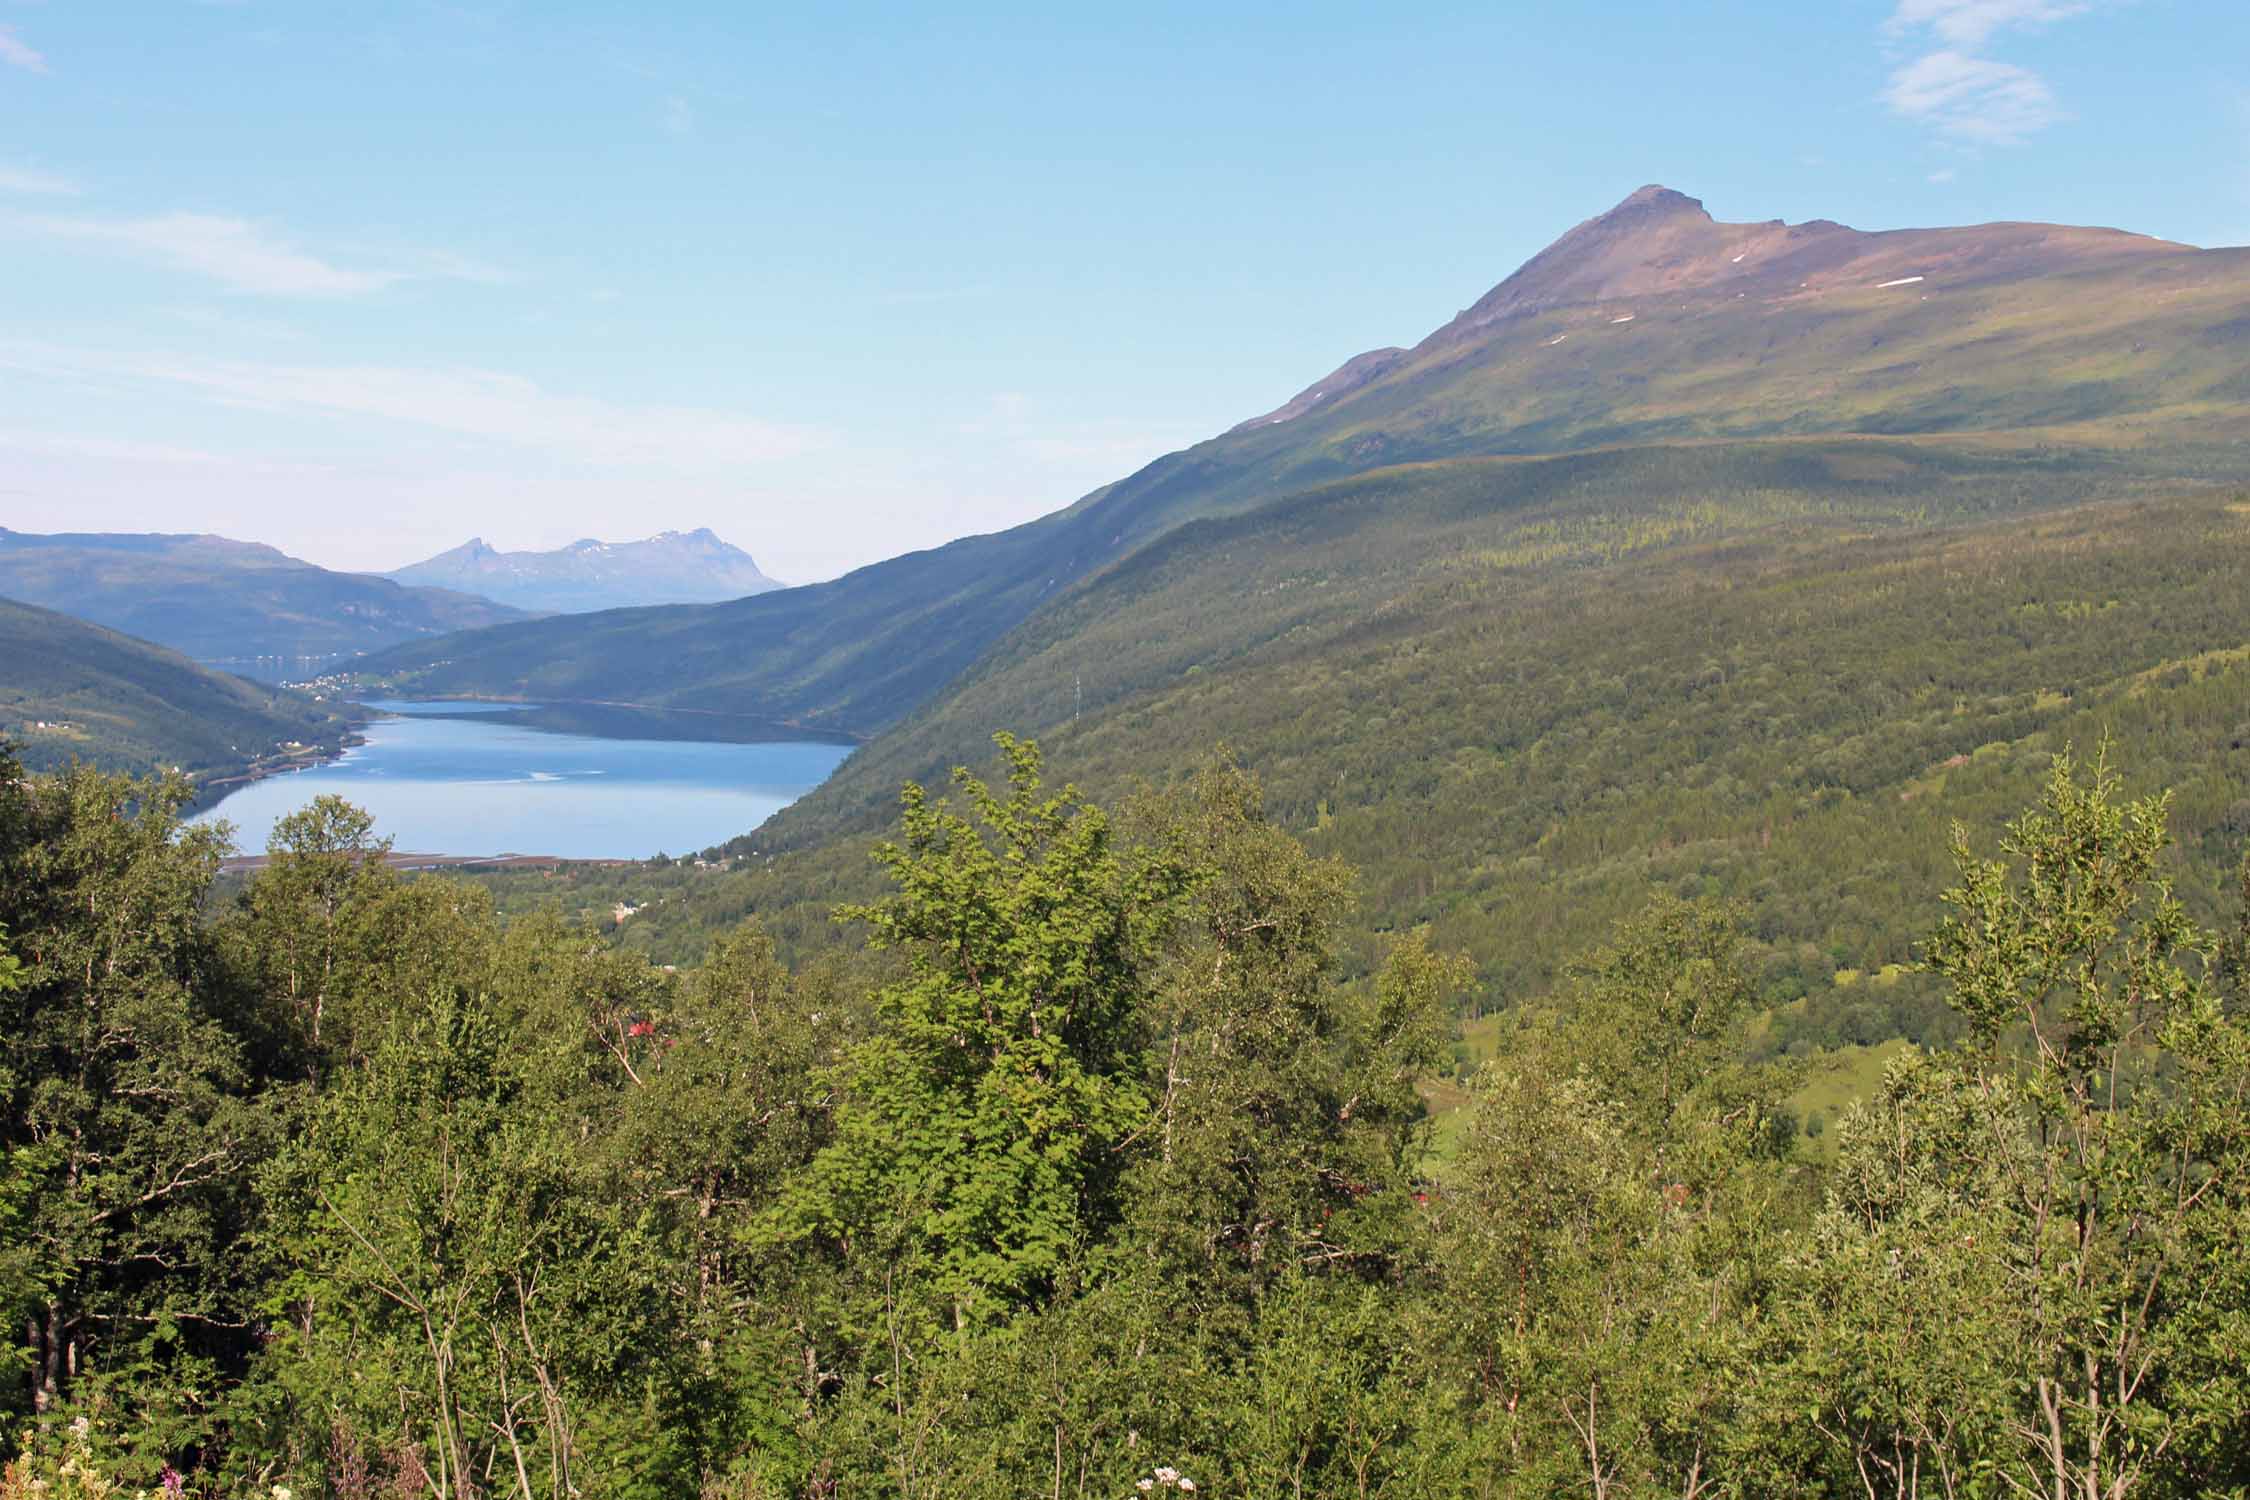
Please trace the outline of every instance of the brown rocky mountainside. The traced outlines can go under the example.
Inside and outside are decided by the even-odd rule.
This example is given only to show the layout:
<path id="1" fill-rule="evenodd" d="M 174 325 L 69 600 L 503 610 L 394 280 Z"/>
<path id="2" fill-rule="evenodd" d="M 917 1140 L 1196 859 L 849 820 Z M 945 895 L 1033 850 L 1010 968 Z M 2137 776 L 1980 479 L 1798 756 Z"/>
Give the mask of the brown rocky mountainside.
<path id="1" fill-rule="evenodd" d="M 2044 276 L 2163 257 L 2197 255 L 2197 247 L 2112 229 L 2009 222 L 1959 227 L 1862 231 L 1828 220 L 1730 223 L 1713 219 L 1700 200 L 1661 185 L 1648 185 L 1604 213 L 1580 223 L 1411 350 L 1393 347 L 1362 353 L 1274 410 L 1238 425 L 1237 431 L 1288 420 L 1349 394 L 1412 362 L 1481 344 L 1503 323 L 1561 309 L 1614 303 L 1618 320 L 1637 317 L 1637 303 L 1657 299 L 1694 303 L 1754 299 L 1767 306 L 1816 305 L 1831 292 L 1940 281 L 1956 288 L 1982 281 Z"/>

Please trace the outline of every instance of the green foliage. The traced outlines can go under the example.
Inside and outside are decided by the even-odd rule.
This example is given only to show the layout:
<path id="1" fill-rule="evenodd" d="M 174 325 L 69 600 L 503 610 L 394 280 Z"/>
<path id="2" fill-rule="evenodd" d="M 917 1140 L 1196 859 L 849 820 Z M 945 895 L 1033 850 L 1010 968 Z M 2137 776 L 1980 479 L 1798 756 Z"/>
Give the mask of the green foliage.
<path id="1" fill-rule="evenodd" d="M 1599 1493 L 1697 1493 L 1724 1475 L 1731 1433 L 1754 1411 L 1756 1340 L 1772 1238 L 1786 1222 L 1791 1189 L 1766 1121 L 1790 1081 L 1784 1070 L 1742 1062 L 1748 994 L 1734 912 L 1661 895 L 1577 966 L 1563 992 L 1504 1033 L 1499 1055 L 1473 1079 L 1468 1121 L 1444 1180 L 1440 1258 L 1458 1318 L 1443 1319 L 1430 1333 L 1474 1379 L 1479 1409 L 1463 1435 L 1468 1451 L 1511 1470 L 1511 1493 L 1590 1485 Z"/>
<path id="2" fill-rule="evenodd" d="M 2061 761 L 1990 860 L 1965 830 L 1923 975 L 1962 1016 L 1959 1046 L 1895 1049 L 1871 1098 L 1841 1112 L 1815 1155 L 1775 1128 L 1804 1071 L 1763 1051 L 1757 944 L 1737 904 L 1658 888 L 1538 997 L 1492 1019 L 1441 1156 L 1421 1096 L 1445 1091 L 1460 963 L 1420 930 L 1390 934 L 1366 971 L 1348 965 L 1352 874 L 1266 818 L 1259 781 L 1225 755 L 1109 815 L 1073 791 L 1047 792 L 1037 749 L 1005 738 L 1006 787 L 959 774 L 960 807 L 908 791 L 886 901 L 847 909 L 839 952 L 795 965 L 755 926 L 725 933 L 699 969 L 672 974 L 547 914 L 502 921 L 474 886 L 387 873 L 357 809 L 318 803 L 280 830 L 266 873 L 206 921 L 216 837 L 178 824 L 179 785 L 0 776 L 0 918 L 10 936 L 0 1210 L 32 1254 L 0 1257 L 0 1295 L 28 1335 L 0 1495 L 119 1493 L 185 1472 L 190 1493 L 811 1496 L 1193 1493 L 1420 1497 L 2053 1493 L 2161 1497 L 2250 1493 L 2250 1027 L 2241 992 L 2250 917 L 2223 939 L 2191 920 L 2166 886 L 2166 803 Z"/>
<path id="3" fill-rule="evenodd" d="M 19 1313 L 36 1305 L 41 1285 L 39 1256 L 23 1225 L 25 1211 L 36 1190 L 44 1167 L 44 1152 L 10 1141 L 0 1157 L 0 1312 L 12 1322 Z M 23 1022 L 10 998 L 26 983 L 21 964 L 8 947 L 6 927 L 0 925 L 0 1007 L 0 1026 L 13 1031 Z M 5 1063 L 0 1063 L 0 1092 L 14 1099 L 16 1079 Z M 0 749 L 0 777 L 14 770 Z"/>
<path id="4" fill-rule="evenodd" d="M 272 1120 L 254 1104 L 255 1081 L 229 1018 L 197 907 L 224 848 L 220 833 L 179 823 L 188 788 L 180 778 L 139 783 L 78 767 L 54 780 L 0 779 L 0 911 L 20 960 L 0 1042 L 0 1139 L 17 1256 L 5 1289 L 12 1328 L 30 1330 L 20 1351 L 34 1413 L 58 1413 L 66 1401 L 108 1399 L 128 1413 L 136 1463 L 209 1433 L 213 1386 L 244 1357 L 243 1287 L 228 1263 L 246 1228 L 248 1175 L 273 1138 Z"/>
<path id="5" fill-rule="evenodd" d="M 1334 944 L 1350 895 L 1350 872 L 1335 860 L 1316 857 L 1265 819 L 1257 781 L 1223 757 L 1209 764 L 1176 797 L 1143 796 L 1132 811 L 1144 838 L 1181 851 L 1205 875 L 1184 912 L 1145 1011 L 1145 1069 L 1155 1101 L 1145 1158 L 1133 1170 L 1132 1249 L 1198 1302 L 1199 1315 L 1230 1320 L 1245 1314 L 1261 1288 L 1308 1268 L 1330 1267 L 1379 1277 L 1395 1268 L 1424 1110 L 1414 1088 L 1450 1055 L 1444 1001 L 1464 977 L 1458 962 L 1435 954 L 1420 933 L 1400 939 L 1372 985 L 1340 985 Z"/>
<path id="6" fill-rule="evenodd" d="M 1841 1484 L 1861 1475 L 1883 1493 L 1907 1493 L 1924 1483 L 1958 1494 L 1989 1482 L 2009 1435 L 2011 1396 L 2019 1380 L 2003 1330 L 2007 1292 L 2005 1234 L 1989 1209 L 2006 1195 L 2006 1166 L 1991 1150 L 2020 1148 L 2012 1090 L 1982 1090 L 1953 1070 L 1910 1051 L 1892 1064 L 1876 1097 L 1844 1118 L 1827 1201 L 1802 1251 L 1785 1266 L 1776 1346 L 1793 1351 L 1771 1427 L 1758 1435 L 1783 1457 Z M 1788 1440 L 1799 1412 L 1818 1442 Z"/>
<path id="7" fill-rule="evenodd" d="M 444 993 L 400 1006 L 365 1062 L 320 1096 L 292 1147 L 273 1164 L 262 1185 L 281 1233 L 266 1248 L 277 1264 L 270 1294 L 277 1338 L 264 1357 L 276 1383 L 304 1409 L 332 1414 L 355 1432 L 396 1434 L 395 1466 L 447 1496 L 474 1494 L 497 1467 L 512 1468 L 527 1493 L 559 1495 L 626 1460 L 626 1453 L 585 1449 L 586 1401 L 630 1390 L 636 1342 L 650 1334 L 647 1307 L 661 1293 L 656 1248 L 619 1202 L 595 1191 L 567 1112 L 553 1109 L 486 1005 Z"/>
<path id="8" fill-rule="evenodd" d="M 878 996 L 881 1028 L 853 1051 L 845 1072 L 837 1140 L 821 1152 L 776 1221 L 790 1232 L 856 1240 L 927 1268 L 954 1327 L 992 1318 L 1043 1294 L 1073 1252 L 1114 1218 L 1117 1150 L 1148 1125 L 1149 1101 L 1132 1066 L 1131 1032 L 1146 991 L 1140 974 L 1190 876 L 1176 859 L 1127 857 L 1114 847 L 1109 820 L 1068 790 L 1042 800 L 1037 748 L 1000 736 L 1011 774 L 1005 798 L 964 772 L 956 776 L 978 824 L 907 788 L 901 817 L 906 841 L 877 850 L 901 889 L 888 903 L 839 912 L 841 919 L 866 922 L 874 945 L 906 951 L 910 973 Z"/>
<path id="9" fill-rule="evenodd" d="M 325 1051 L 352 1054 L 358 1022 L 352 1002 L 369 986 L 360 967 L 373 958 L 376 945 L 355 925 L 375 921 L 382 902 L 392 895 L 397 882 L 382 861 L 391 844 L 372 838 L 372 817 L 330 794 L 277 821 L 267 844 L 269 862 L 262 878 L 246 890 L 241 920 L 232 927 L 243 965 L 254 972 L 257 988 L 280 1001 L 287 1045 L 317 1057 Z"/>
<path id="10" fill-rule="evenodd" d="M 2004 1275 L 2000 1338 L 2031 1387 L 1999 1462 L 2025 1482 L 2121 1494 L 2168 1470 L 2213 1486 L 2243 1482 L 2244 1351 L 2237 1317 L 2213 1314 L 2210 1298 L 2240 1285 L 2239 1233 L 2250 1210 L 2250 1036 L 2210 983 L 2216 944 L 2187 918 L 2157 870 L 2168 837 L 2164 796 L 2122 805 L 2105 757 L 2082 784 L 2067 756 L 2057 758 L 2041 808 L 2010 824 L 2001 861 L 1975 858 L 1964 832 L 1954 839 L 1960 882 L 1945 898 L 1956 910 L 1931 938 L 1928 961 L 1973 1029 L 1960 1071 L 1985 1097 L 2012 1091 L 2020 1109 L 1975 1146 L 1998 1177 L 1995 1192 L 1956 1192 L 1964 1207 L 1984 1211 L 1986 1240 Z"/>

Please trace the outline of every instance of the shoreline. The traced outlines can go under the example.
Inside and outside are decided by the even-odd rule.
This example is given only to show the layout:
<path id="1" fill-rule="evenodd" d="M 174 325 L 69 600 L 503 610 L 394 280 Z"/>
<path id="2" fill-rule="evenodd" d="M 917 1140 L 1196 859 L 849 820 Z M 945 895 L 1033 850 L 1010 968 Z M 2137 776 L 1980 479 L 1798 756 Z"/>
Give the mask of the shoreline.
<path id="1" fill-rule="evenodd" d="M 196 778 L 195 793 L 186 810 L 190 816 L 209 810 L 234 791 L 274 777 L 317 768 L 341 759 L 346 753 L 367 743 L 361 731 L 366 720 L 352 722 L 334 744 L 323 743 L 307 746 L 297 751 L 263 757 L 225 775 Z"/>
<path id="2" fill-rule="evenodd" d="M 505 853 L 482 855 L 464 855 L 395 850 L 382 856 L 384 866 L 398 872 L 467 871 L 534 869 L 556 870 L 573 866 L 616 868 L 637 865 L 641 860 L 621 858 L 577 858 L 538 854 Z M 220 862 L 221 874 L 253 874 L 262 871 L 273 859 L 269 854 L 235 855 Z"/>
<path id="3" fill-rule="evenodd" d="M 435 705 L 457 704 L 470 713 L 478 707 L 500 707 L 516 714 L 521 727 L 607 739 L 689 739 L 738 744 L 773 743 L 820 743 L 858 748 L 871 736 L 847 730 L 811 727 L 794 721 L 723 709 L 658 705 L 616 700 L 539 697 L 534 699 L 456 694 L 433 698 L 417 696 L 412 688 L 397 684 L 370 683 L 348 677 L 335 685 L 341 690 L 362 695 L 351 700 L 362 705 L 385 699 Z M 443 711 L 425 711 L 416 717 L 447 717 Z"/>

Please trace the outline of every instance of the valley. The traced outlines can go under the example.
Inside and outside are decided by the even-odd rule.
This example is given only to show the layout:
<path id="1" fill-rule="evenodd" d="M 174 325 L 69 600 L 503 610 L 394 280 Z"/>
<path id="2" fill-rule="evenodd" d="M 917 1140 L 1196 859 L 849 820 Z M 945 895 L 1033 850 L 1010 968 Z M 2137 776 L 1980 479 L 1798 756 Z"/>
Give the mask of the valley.
<path id="1" fill-rule="evenodd" d="M 1829 220 L 1727 222 L 1654 185 L 1571 229 L 1415 344 L 1368 349 L 1287 400 L 1035 518 L 786 588 L 710 529 L 506 553 L 481 539 L 386 575 L 335 572 L 215 535 L 0 533 L 0 596 L 0 631 L 0 1296 L 23 1376 L 0 1394 L 0 1496 L 821 1500 L 1002 1495 L 1519 1497 L 2079 1495 L 2155 1500 L 2250 1493 L 2250 1486 L 2250 251 L 2040 222 L 1863 232 Z M 385 366 L 319 389 L 388 423 L 376 452 L 444 497 L 517 481 L 563 504 L 614 453 L 731 496 L 674 449 L 703 444 L 750 467 L 805 451 L 880 485 L 816 423 L 545 396 L 532 380 L 447 369 L 434 439 L 391 445 L 420 378 Z M 979 292 L 871 296 L 783 358 L 774 309 L 691 307 L 795 383 L 886 327 Z M 521 337 L 546 339 L 555 250 L 537 277 L 347 274 L 292 252 L 278 263 L 305 292 L 524 298 Z M 1108 426 L 1033 428 L 1024 392 L 964 405 L 915 389 L 989 456 L 1110 451 Z M 479 424 L 540 447 L 540 482 L 475 467 Z M 713 375 L 661 339 L 664 391 Z M 669 151 L 700 145 L 682 97 L 663 116 Z M 958 504 L 916 453 L 916 504 Z M 1992 30 L 1989 7 L 1950 8 L 1931 26 Z"/>
<path id="2" fill-rule="evenodd" d="M 2245 457 L 2240 351 L 2210 330 L 2250 310 L 2250 260 L 2117 233 L 2019 225 L 1866 235 L 1833 226 L 1719 225 L 1683 196 L 1653 189 L 1582 225 L 1416 348 L 1364 355 L 1288 404 L 1025 527 L 761 600 L 504 627 L 445 642 L 443 666 L 404 666 L 418 646 L 375 660 L 376 681 L 472 692 L 584 687 L 657 702 L 775 708 L 870 735 L 836 775 L 762 828 L 716 846 L 757 866 L 700 883 L 635 923 L 630 942 L 671 962 L 695 962 L 711 934 L 752 913 L 794 953 L 830 943 L 829 905 L 878 888 L 866 849 L 893 818 L 901 783 L 939 784 L 956 764 L 990 770 L 995 728 L 1036 736 L 1071 778 L 1102 797 L 1177 781 L 1221 745 L 1260 776 L 1278 822 L 1362 872 L 1351 948 L 1368 965 L 1385 935 L 1422 927 L 1479 965 L 1467 1012 L 1500 1011 L 1542 994 L 1653 886 L 1743 903 L 1776 1049 L 1945 1037 L 1951 1024 L 1930 984 L 1905 972 L 1948 825 L 2022 803 L 2051 753 L 2115 740 L 2138 785 L 2173 786 L 2187 851 L 2174 874 L 2199 913 L 2222 907 L 2250 801 L 2242 694 Z M 1919 858 L 1836 865 L 1837 848 L 1921 850 Z M 1550 357 L 1614 329 L 1559 377 Z M 626 890 L 629 876 L 585 873 L 588 891 Z"/>

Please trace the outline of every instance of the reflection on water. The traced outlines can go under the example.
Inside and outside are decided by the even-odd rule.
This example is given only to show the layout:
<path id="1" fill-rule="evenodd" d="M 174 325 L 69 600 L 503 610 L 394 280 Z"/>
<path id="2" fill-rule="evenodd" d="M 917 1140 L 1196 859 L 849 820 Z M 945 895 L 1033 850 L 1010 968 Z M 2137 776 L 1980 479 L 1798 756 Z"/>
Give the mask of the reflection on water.
<path id="1" fill-rule="evenodd" d="M 247 852 L 261 851 L 274 821 L 325 793 L 339 795 L 374 814 L 378 831 L 402 851 L 459 855 L 540 854 L 574 858 L 630 858 L 697 851 L 748 831 L 826 778 L 851 747 L 816 741 L 735 743 L 674 738 L 613 738 L 529 728 L 509 705 L 395 702 L 370 703 L 387 714 L 367 727 L 366 742 L 330 764 L 257 782 L 233 792 L 197 818 L 232 821 L 237 844 Z M 655 734 L 678 731 L 666 723 Z"/>

